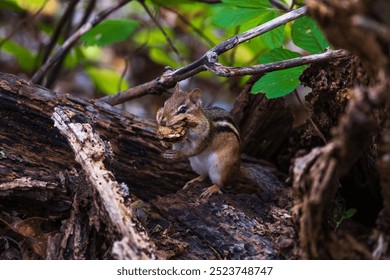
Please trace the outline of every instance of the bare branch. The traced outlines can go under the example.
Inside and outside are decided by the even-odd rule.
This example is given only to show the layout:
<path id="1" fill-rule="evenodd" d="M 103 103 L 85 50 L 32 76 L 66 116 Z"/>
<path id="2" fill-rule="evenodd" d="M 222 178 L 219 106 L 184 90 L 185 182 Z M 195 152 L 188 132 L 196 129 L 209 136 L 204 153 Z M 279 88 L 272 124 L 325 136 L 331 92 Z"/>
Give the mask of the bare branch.
<path id="1" fill-rule="evenodd" d="M 344 50 L 336 50 L 318 54 L 305 56 L 286 60 L 277 62 L 244 67 L 231 67 L 222 65 L 212 60 L 218 57 L 209 56 L 210 61 L 205 66 L 207 70 L 219 76 L 228 77 L 235 76 L 239 76 L 259 74 L 290 68 L 307 64 L 315 62 L 319 62 L 326 61 L 332 59 L 340 58 L 348 56 L 350 54 Z"/>
<path id="2" fill-rule="evenodd" d="M 235 47 L 240 44 L 271 30 L 305 15 L 307 10 L 305 6 L 287 13 L 266 23 L 249 30 L 241 34 L 232 37 L 225 40 L 208 51 L 201 58 L 190 64 L 174 71 L 171 68 L 162 75 L 154 80 L 148 82 L 144 84 L 136 86 L 118 94 L 104 97 L 98 100 L 114 105 L 122 103 L 129 100 L 149 94 L 156 94 L 161 92 L 174 86 L 177 82 L 193 76 L 203 71 L 207 70 L 205 64 L 210 63 L 210 59 L 217 61 L 219 55 Z"/>
<path id="3" fill-rule="evenodd" d="M 32 83 L 37 83 L 37 81 L 41 80 L 43 76 L 63 55 L 63 53 L 67 51 L 77 42 L 80 37 L 91 29 L 107 17 L 108 15 L 121 7 L 132 0 L 121 0 L 111 7 L 104 10 L 99 13 L 94 17 L 79 28 L 73 35 L 68 38 L 52 57 L 50 57 L 34 75 L 31 80 Z"/>
<path id="4" fill-rule="evenodd" d="M 308 119 L 311 124 L 320 138 L 321 138 L 325 145 L 327 143 L 326 139 L 324 135 L 320 130 L 313 120 L 312 118 L 309 110 L 300 97 L 298 92 L 295 88 L 294 93 L 298 101 L 304 109 L 305 110 L 308 117 Z"/>
<path id="5" fill-rule="evenodd" d="M 86 8 L 84 12 L 83 17 L 80 22 L 78 27 L 76 28 L 78 29 L 84 24 L 85 24 L 92 13 L 92 12 L 96 5 L 96 1 L 98 0 L 90 0 L 90 1 Z"/>

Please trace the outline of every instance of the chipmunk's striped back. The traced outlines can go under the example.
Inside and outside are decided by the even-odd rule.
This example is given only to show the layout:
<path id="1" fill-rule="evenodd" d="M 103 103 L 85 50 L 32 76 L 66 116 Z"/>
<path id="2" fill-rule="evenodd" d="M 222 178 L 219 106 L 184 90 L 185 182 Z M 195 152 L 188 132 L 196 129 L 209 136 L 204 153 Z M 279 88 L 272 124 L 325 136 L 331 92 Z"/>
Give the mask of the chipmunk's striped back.
<path id="1" fill-rule="evenodd" d="M 210 120 L 214 127 L 216 133 L 217 132 L 232 132 L 237 138 L 240 143 L 240 138 L 239 131 L 235 123 L 230 114 L 226 111 L 222 109 L 217 107 L 212 107 L 214 108 L 210 108 L 204 109 L 206 117 Z"/>

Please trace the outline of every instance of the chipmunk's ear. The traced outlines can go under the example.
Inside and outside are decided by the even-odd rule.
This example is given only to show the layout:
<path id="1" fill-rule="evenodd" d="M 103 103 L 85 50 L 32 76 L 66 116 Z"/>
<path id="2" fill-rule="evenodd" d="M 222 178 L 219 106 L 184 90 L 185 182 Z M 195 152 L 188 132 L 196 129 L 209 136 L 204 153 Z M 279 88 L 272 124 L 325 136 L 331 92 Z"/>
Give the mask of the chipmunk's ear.
<path id="1" fill-rule="evenodd" d="M 201 90 L 198 88 L 193 89 L 189 94 L 189 97 L 192 103 L 193 103 L 198 106 L 201 106 L 202 102 L 201 101 Z"/>
<path id="2" fill-rule="evenodd" d="M 174 93 L 179 93 L 180 92 L 180 88 L 179 83 L 176 83 L 174 90 Z"/>

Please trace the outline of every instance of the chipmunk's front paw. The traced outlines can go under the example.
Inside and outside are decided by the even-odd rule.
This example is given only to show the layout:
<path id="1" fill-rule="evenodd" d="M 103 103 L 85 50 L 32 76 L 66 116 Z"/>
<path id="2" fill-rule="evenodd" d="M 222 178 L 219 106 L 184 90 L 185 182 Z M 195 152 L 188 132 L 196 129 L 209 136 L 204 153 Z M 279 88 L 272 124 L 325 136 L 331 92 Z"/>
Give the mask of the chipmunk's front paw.
<path id="1" fill-rule="evenodd" d="M 180 152 L 172 150 L 168 150 L 163 153 L 163 157 L 167 159 L 178 159 L 182 157 Z"/>
<path id="2" fill-rule="evenodd" d="M 199 176 L 189 181 L 184 185 L 183 189 L 187 189 L 194 184 L 198 182 L 201 182 L 205 180 L 205 177 L 201 176 Z"/>

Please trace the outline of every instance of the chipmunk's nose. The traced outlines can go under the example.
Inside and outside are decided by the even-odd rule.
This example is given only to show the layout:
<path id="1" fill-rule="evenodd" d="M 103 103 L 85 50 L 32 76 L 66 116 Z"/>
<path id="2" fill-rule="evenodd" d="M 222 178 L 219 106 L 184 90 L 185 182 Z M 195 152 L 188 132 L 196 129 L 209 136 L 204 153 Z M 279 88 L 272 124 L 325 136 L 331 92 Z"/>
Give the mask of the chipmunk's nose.
<path id="1" fill-rule="evenodd" d="M 167 125 L 166 119 L 165 118 L 160 121 L 160 125 L 165 126 Z"/>

